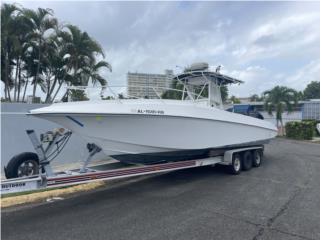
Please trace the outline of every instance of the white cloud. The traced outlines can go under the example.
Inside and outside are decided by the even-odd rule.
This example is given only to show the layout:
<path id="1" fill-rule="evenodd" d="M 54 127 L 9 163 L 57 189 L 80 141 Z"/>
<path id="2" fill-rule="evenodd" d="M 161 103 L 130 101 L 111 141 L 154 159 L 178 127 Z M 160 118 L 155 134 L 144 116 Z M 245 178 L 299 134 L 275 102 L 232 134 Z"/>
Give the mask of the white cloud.
<path id="1" fill-rule="evenodd" d="M 232 71 L 225 70 L 221 72 L 227 74 L 244 81 L 244 83 L 239 85 L 231 85 L 227 88 L 229 88 L 229 95 L 235 95 L 241 97 L 245 97 L 250 96 L 254 94 L 260 94 L 267 89 L 268 89 L 275 83 L 270 81 L 270 72 L 268 72 L 268 70 L 263 67 L 259 66 L 250 66 L 242 70 L 230 70 Z"/>
<path id="2" fill-rule="evenodd" d="M 318 60 L 314 60 L 297 70 L 291 75 L 285 78 L 284 79 L 284 84 L 298 90 L 303 90 L 307 84 L 311 82 L 312 81 L 320 81 L 320 59 L 316 59 Z"/>
<path id="3" fill-rule="evenodd" d="M 269 20 L 257 26 L 250 31 L 242 46 L 238 47 L 232 51 L 233 56 L 237 57 L 243 61 L 249 62 L 253 60 L 263 59 L 287 56 L 293 57 L 300 55 L 303 48 L 304 52 L 312 55 L 320 53 L 317 44 L 320 40 L 320 33 L 317 22 L 320 22 L 320 16 L 319 12 L 297 13 L 292 13 L 288 16 L 279 16 Z"/>
<path id="4" fill-rule="evenodd" d="M 312 27 L 313 23 L 320 19 L 319 13 L 313 12 L 309 13 L 305 13 L 294 15 L 287 16 L 276 19 L 271 20 L 268 22 L 260 26 L 252 32 L 250 38 L 251 42 L 255 42 L 264 37 L 273 36 L 277 37 L 290 38 L 296 35 L 297 33 L 306 31 L 308 26 Z"/>
<path id="5" fill-rule="evenodd" d="M 294 3 L 268 2 L 264 3 L 246 2 L 101 2 L 30 2 L 22 2 L 23 6 L 31 8 L 44 7 L 52 8 L 59 20 L 77 25 L 101 43 L 106 52 L 107 60 L 112 64 L 113 72 L 103 71 L 102 73 L 108 80 L 111 85 L 126 85 L 126 72 L 131 71 L 161 73 L 166 69 L 172 69 L 179 73 L 175 66 L 187 66 L 194 62 L 205 61 L 214 66 L 221 64 L 225 66 L 225 72 L 246 82 L 242 86 L 230 86 L 230 92 L 235 95 L 246 96 L 256 93 L 260 93 L 277 85 L 288 85 L 303 89 L 308 82 L 317 79 L 320 51 L 319 45 L 320 39 L 320 3 Z"/>

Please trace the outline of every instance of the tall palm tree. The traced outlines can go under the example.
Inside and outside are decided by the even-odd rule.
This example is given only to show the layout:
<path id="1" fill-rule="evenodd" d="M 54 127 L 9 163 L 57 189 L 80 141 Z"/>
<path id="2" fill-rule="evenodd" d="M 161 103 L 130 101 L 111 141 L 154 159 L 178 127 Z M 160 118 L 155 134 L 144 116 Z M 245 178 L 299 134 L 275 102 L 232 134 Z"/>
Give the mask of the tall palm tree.
<path id="1" fill-rule="evenodd" d="M 58 36 L 54 33 L 46 39 L 47 42 L 47 46 L 46 51 L 43 56 L 45 57 L 42 62 L 43 68 L 42 74 L 40 76 L 41 81 L 40 82 L 40 86 L 42 90 L 46 95 L 45 101 L 46 103 L 50 103 L 52 99 L 51 98 L 52 93 L 55 88 L 56 85 L 58 80 L 58 77 L 61 77 L 59 73 L 63 67 L 63 56 L 61 56 L 61 47 L 59 44 L 59 40 Z"/>
<path id="2" fill-rule="evenodd" d="M 36 60 L 37 66 L 36 75 L 35 73 L 33 84 L 33 97 L 35 97 L 37 87 L 40 75 L 42 59 L 41 57 L 43 56 L 46 50 L 46 44 L 47 46 L 46 37 L 47 31 L 50 30 L 54 29 L 57 25 L 57 19 L 56 19 L 52 17 L 53 13 L 52 9 L 48 9 L 38 8 L 38 10 L 34 11 L 30 9 L 24 9 L 24 14 L 29 21 L 29 23 L 32 27 L 32 36 L 34 40 L 37 44 L 37 49 L 38 56 Z"/>
<path id="3" fill-rule="evenodd" d="M 67 25 L 66 30 L 61 33 L 66 42 L 65 45 L 65 50 L 66 54 L 64 58 L 67 59 L 67 65 L 70 70 L 69 72 L 73 79 L 68 84 L 75 86 L 87 86 L 90 80 L 91 80 L 93 84 L 100 83 L 102 86 L 106 84 L 106 80 L 99 74 L 100 69 L 104 67 L 108 68 L 111 72 L 111 65 L 105 61 L 96 62 L 97 56 L 105 57 L 103 50 L 99 43 L 90 37 L 86 32 L 82 32 L 77 26 L 71 25 Z M 81 93 L 75 93 L 76 96 L 80 96 L 84 93 L 81 90 Z M 65 99 L 68 94 L 68 89 L 66 93 L 63 97 Z M 73 90 L 74 92 L 78 90 Z"/>
<path id="4" fill-rule="evenodd" d="M 31 41 L 30 34 L 29 34 L 32 29 L 30 27 L 26 18 L 23 14 L 23 10 L 22 12 L 21 10 L 15 19 L 15 27 L 14 31 L 15 37 L 14 49 L 15 69 L 14 92 L 14 101 L 19 101 L 20 99 L 20 92 L 22 87 L 25 82 L 26 81 L 20 77 L 23 73 L 23 68 L 26 63 L 25 58 L 28 54 L 29 49 L 31 46 Z"/>
<path id="5" fill-rule="evenodd" d="M 24 102 L 25 100 L 26 92 L 29 85 L 29 82 L 32 82 L 32 80 L 36 74 L 37 66 L 36 62 L 34 61 L 37 57 L 38 55 L 36 51 L 33 49 L 35 49 L 34 42 L 32 41 L 28 41 L 28 48 L 24 51 L 23 58 L 24 65 L 23 66 L 23 80 L 24 87 L 22 99 L 21 101 Z"/>
<path id="6" fill-rule="evenodd" d="M 277 86 L 272 89 L 264 92 L 265 100 L 264 106 L 267 111 L 269 115 L 273 115 L 273 111 L 275 111 L 276 115 L 276 122 L 278 130 L 279 128 L 279 122 L 281 127 L 281 132 L 283 135 L 283 123 L 282 114 L 286 109 L 288 113 L 289 113 L 293 111 L 293 106 L 297 104 L 297 92 L 293 89 L 283 86 Z"/>
<path id="7" fill-rule="evenodd" d="M 100 75 L 100 71 L 102 68 L 106 68 L 112 71 L 112 67 L 111 66 L 108 62 L 104 61 L 100 61 L 96 63 L 88 66 L 86 67 L 84 67 L 84 74 L 87 75 L 87 80 L 84 84 L 84 85 L 88 85 L 90 79 L 94 87 L 98 82 L 101 86 L 105 86 L 107 82 L 105 78 L 104 78 Z"/>
<path id="8" fill-rule="evenodd" d="M 102 47 L 93 39 L 85 32 L 82 32 L 77 26 L 71 25 L 66 25 L 67 29 L 69 33 L 69 39 L 67 46 L 66 45 L 67 50 L 66 50 L 69 55 L 68 63 L 73 72 L 74 82 L 73 80 L 73 85 L 81 85 L 82 74 L 83 68 L 89 65 L 93 66 L 95 63 L 96 55 L 100 55 L 104 58 L 105 56 Z M 68 35 L 66 31 L 64 35 Z"/>
<path id="9" fill-rule="evenodd" d="M 33 97 L 35 97 L 38 85 L 46 95 L 46 102 L 53 102 L 58 93 L 64 84 L 71 85 L 88 85 L 89 81 L 95 84 L 100 83 L 102 86 L 106 84 L 106 79 L 100 74 L 100 70 L 105 67 L 111 71 L 111 65 L 105 61 L 97 62 L 97 58 L 104 58 L 104 53 L 101 46 L 85 32 L 81 31 L 78 27 L 72 25 L 68 25 L 63 28 L 59 26 L 57 21 L 53 16 L 53 10 L 39 8 L 36 10 L 22 9 L 13 4 L 1 4 L 1 80 L 5 85 L 5 98 L 10 101 L 12 100 L 10 93 L 13 88 L 13 101 L 24 101 L 27 90 L 30 86 L 29 81 L 33 86 Z"/>
<path id="10" fill-rule="evenodd" d="M 14 4 L 3 4 L 1 7 L 1 79 L 5 84 L 5 98 L 11 101 L 10 90 L 14 85 L 14 83 L 11 72 L 12 72 L 13 59 L 14 55 L 14 45 L 17 41 L 16 36 L 14 33 L 15 27 L 15 20 L 21 9 Z"/>
<path id="11" fill-rule="evenodd" d="M 99 62 L 90 66 L 84 69 L 86 70 L 84 71 L 87 76 L 87 81 L 85 85 L 88 85 L 90 79 L 94 87 L 97 83 L 102 87 L 101 90 L 101 95 L 102 95 L 104 90 L 107 83 L 107 80 L 103 77 L 100 75 L 100 71 L 102 68 L 106 68 L 111 71 L 112 71 L 112 67 L 111 66 L 108 62 L 104 61 L 99 61 Z"/>
<path id="12" fill-rule="evenodd" d="M 57 29 L 55 39 L 56 48 L 56 52 L 55 57 L 51 64 L 53 64 L 55 69 L 55 77 L 52 88 L 51 89 L 50 96 L 53 95 L 51 98 L 51 102 L 53 102 L 56 98 L 62 86 L 66 84 L 70 86 L 73 81 L 73 76 L 71 75 L 72 65 L 70 62 L 70 58 L 71 56 L 69 52 L 68 51 L 71 44 L 72 46 L 72 37 L 69 32 L 64 31 L 62 30 L 63 26 Z M 57 83 L 58 87 L 56 88 Z"/>

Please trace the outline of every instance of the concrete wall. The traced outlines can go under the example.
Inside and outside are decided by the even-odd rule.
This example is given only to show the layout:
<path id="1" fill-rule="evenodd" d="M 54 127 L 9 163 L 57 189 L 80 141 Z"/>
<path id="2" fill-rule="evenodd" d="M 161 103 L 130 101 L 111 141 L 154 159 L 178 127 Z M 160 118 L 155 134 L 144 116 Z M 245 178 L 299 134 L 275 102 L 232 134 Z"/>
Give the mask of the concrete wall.
<path id="1" fill-rule="evenodd" d="M 61 126 L 39 118 L 25 115 L 29 110 L 45 106 L 47 105 L 41 104 L 6 103 L 1 103 L 1 172 L 3 172 L 3 168 L 12 157 L 17 154 L 28 151 L 35 152 L 31 143 L 25 131 L 28 129 L 34 129 L 39 134 Z M 87 156 L 86 142 L 80 137 L 74 134 L 73 134 L 69 142 L 58 157 L 54 161 L 53 163 L 59 165 L 59 164 L 77 162 L 84 160 Z M 95 159 L 103 159 L 107 157 L 101 153 L 96 155 Z"/>

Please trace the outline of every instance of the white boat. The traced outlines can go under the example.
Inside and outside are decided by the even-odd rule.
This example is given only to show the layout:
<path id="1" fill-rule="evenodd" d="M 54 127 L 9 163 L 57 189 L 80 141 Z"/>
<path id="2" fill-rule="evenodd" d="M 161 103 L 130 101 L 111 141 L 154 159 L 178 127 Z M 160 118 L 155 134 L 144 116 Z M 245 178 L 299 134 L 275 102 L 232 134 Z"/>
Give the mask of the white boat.
<path id="1" fill-rule="evenodd" d="M 181 100 L 155 99 L 124 99 L 60 103 L 56 103 L 47 107 L 32 110 L 31 115 L 57 123 L 86 139 L 87 142 L 97 144 L 106 154 L 122 162 L 151 164 L 166 161 L 187 160 L 221 154 L 228 149 L 239 147 L 259 145 L 265 143 L 277 135 L 277 130 L 274 125 L 266 121 L 247 116 L 225 111 L 222 104 L 219 87 L 225 84 L 241 83 L 241 81 L 216 72 L 208 71 L 207 64 L 199 64 L 189 67 L 185 72 L 174 77 L 175 81 L 183 88 L 177 91 L 181 96 Z"/>

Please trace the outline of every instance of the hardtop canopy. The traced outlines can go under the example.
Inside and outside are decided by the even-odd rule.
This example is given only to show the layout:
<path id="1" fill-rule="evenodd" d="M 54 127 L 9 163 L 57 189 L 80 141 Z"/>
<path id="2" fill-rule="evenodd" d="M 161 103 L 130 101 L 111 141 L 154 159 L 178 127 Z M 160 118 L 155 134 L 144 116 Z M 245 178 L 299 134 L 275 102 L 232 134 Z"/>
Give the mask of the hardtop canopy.
<path id="1" fill-rule="evenodd" d="M 189 71 L 177 75 L 172 79 L 180 81 L 193 85 L 203 85 L 207 83 L 209 81 L 213 81 L 217 84 L 220 85 L 235 84 L 239 84 L 244 82 L 242 81 L 217 72 L 207 71 Z"/>

